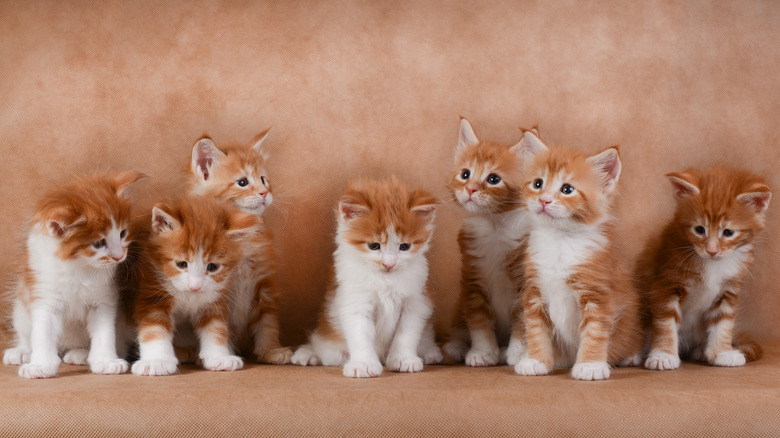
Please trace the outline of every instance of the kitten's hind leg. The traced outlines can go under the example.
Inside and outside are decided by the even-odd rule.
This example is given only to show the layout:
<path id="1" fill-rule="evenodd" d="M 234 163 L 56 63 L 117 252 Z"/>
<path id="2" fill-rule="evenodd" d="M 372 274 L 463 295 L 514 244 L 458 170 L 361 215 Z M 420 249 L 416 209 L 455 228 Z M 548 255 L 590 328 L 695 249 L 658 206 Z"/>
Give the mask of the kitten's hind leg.
<path id="1" fill-rule="evenodd" d="M 253 331 L 255 342 L 254 352 L 259 362 L 271 364 L 289 364 L 293 354 L 290 348 L 281 346 L 279 339 L 279 330 L 278 319 L 275 313 L 264 313 L 259 322 L 255 324 Z"/>
<path id="2" fill-rule="evenodd" d="M 291 360 L 292 364 L 302 366 L 314 366 L 322 364 L 319 359 L 313 350 L 311 344 L 306 344 L 299 347 L 292 356 Z"/>
<path id="3" fill-rule="evenodd" d="M 424 365 L 438 364 L 443 361 L 442 351 L 436 343 L 433 325 L 429 322 L 426 326 L 421 337 L 418 347 L 418 355 L 422 358 Z"/>
<path id="4" fill-rule="evenodd" d="M 14 303 L 13 320 L 13 327 L 16 332 L 16 347 L 8 349 L 4 352 L 3 363 L 7 365 L 14 365 L 18 366 L 29 362 L 31 353 L 30 336 L 31 338 L 31 325 L 30 314 L 25 310 L 21 302 L 17 301 Z"/>
<path id="5" fill-rule="evenodd" d="M 74 348 L 69 350 L 64 354 L 63 358 L 63 362 L 67 364 L 74 365 L 88 365 L 87 358 L 89 354 L 89 350 L 85 349 L 78 348 Z"/>

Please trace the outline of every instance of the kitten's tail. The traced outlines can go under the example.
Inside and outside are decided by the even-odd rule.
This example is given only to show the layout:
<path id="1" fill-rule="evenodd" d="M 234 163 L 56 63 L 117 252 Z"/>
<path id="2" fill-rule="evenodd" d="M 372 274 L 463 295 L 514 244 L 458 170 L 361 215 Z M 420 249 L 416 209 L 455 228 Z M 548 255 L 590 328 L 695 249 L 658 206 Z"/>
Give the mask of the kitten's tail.
<path id="1" fill-rule="evenodd" d="M 734 348 L 740 350 L 744 354 L 746 361 L 754 361 L 760 359 L 763 355 L 763 349 L 752 339 L 748 336 L 742 333 L 738 333 L 735 337 L 733 341 Z"/>

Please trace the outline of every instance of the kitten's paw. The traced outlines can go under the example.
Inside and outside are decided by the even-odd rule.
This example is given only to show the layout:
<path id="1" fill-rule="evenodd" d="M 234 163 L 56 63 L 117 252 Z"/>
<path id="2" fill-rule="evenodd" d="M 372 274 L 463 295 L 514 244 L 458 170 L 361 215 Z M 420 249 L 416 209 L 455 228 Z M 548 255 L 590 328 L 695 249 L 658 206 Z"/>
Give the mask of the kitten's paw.
<path id="1" fill-rule="evenodd" d="M 18 375 L 21 377 L 32 379 L 49 378 L 56 376 L 60 363 L 59 357 L 55 360 L 53 359 L 47 363 L 28 363 L 24 364 L 19 368 Z"/>
<path id="2" fill-rule="evenodd" d="M 129 366 L 126 360 L 116 358 L 118 359 L 98 360 L 93 360 L 90 364 L 90 369 L 94 374 L 113 375 L 127 373 Z"/>
<path id="3" fill-rule="evenodd" d="M 450 357 L 453 362 L 458 363 L 463 362 L 466 349 L 464 343 L 460 341 L 448 341 L 443 347 L 444 352 Z"/>
<path id="4" fill-rule="evenodd" d="M 505 350 L 505 363 L 511 366 L 515 366 L 522 358 L 525 355 L 526 351 L 525 347 L 521 344 L 514 344 L 510 343 L 509 347 Z"/>
<path id="5" fill-rule="evenodd" d="M 63 357 L 63 362 L 67 364 L 74 365 L 88 365 L 87 359 L 90 352 L 86 349 L 70 349 Z"/>
<path id="6" fill-rule="evenodd" d="M 642 357 L 640 353 L 636 353 L 635 355 L 631 356 L 620 361 L 617 365 L 619 367 L 634 367 L 639 366 L 642 362 Z"/>
<path id="7" fill-rule="evenodd" d="M 678 356 L 663 352 L 657 351 L 652 351 L 649 355 L 645 362 L 645 368 L 653 370 L 672 370 L 680 367 L 680 359 Z"/>
<path id="8" fill-rule="evenodd" d="M 423 367 L 423 362 L 421 358 L 415 357 L 407 357 L 405 358 L 389 358 L 387 362 L 387 366 L 391 371 L 407 373 L 411 373 L 418 372 L 422 371 Z"/>
<path id="9" fill-rule="evenodd" d="M 712 365 L 716 366 L 727 367 L 735 367 L 744 366 L 746 362 L 745 356 L 741 351 L 737 350 L 730 350 L 718 354 L 712 364 Z"/>
<path id="10" fill-rule="evenodd" d="M 203 368 L 213 371 L 234 371 L 243 368 L 243 360 L 241 357 L 234 355 L 227 355 L 225 356 L 212 356 L 202 357 L 202 364 Z"/>
<path id="11" fill-rule="evenodd" d="M 305 366 L 315 366 L 320 365 L 320 361 L 316 354 L 312 350 L 305 346 L 301 346 L 292 356 L 291 361 L 294 365 Z"/>
<path id="12" fill-rule="evenodd" d="M 492 350 L 482 350 L 472 349 L 465 355 L 465 365 L 473 367 L 487 367 L 494 366 L 498 363 L 500 352 L 498 349 Z"/>
<path id="13" fill-rule="evenodd" d="M 587 381 L 594 380 L 607 380 L 610 376 L 610 368 L 607 362 L 588 362 L 584 363 L 576 363 L 571 370 L 572 377 L 578 380 L 583 380 Z"/>
<path id="14" fill-rule="evenodd" d="M 515 364 L 515 372 L 518 374 L 528 376 L 536 376 L 545 375 L 549 374 L 549 370 L 545 364 L 535 359 L 531 358 L 522 358 Z"/>
<path id="15" fill-rule="evenodd" d="M 3 363 L 7 365 L 14 365 L 18 366 L 28 362 L 29 364 L 31 351 L 27 349 L 16 348 L 12 348 L 5 351 L 3 358 Z"/>
<path id="16" fill-rule="evenodd" d="M 131 370 L 134 375 L 145 376 L 165 376 L 173 374 L 177 372 L 178 361 L 174 359 L 148 360 L 141 359 L 133 363 Z"/>
<path id="17" fill-rule="evenodd" d="M 425 365 L 429 365 L 438 364 L 443 361 L 443 355 L 440 348 L 437 346 L 432 346 L 422 353 L 422 360 Z"/>
<path id="18" fill-rule="evenodd" d="M 285 364 L 289 364 L 293 355 L 292 349 L 285 347 L 281 347 L 259 352 L 255 352 L 258 359 L 258 361 L 262 363 L 280 365 Z"/>
<path id="19" fill-rule="evenodd" d="M 358 378 L 375 377 L 382 375 L 382 364 L 377 360 L 362 361 L 350 360 L 343 366 L 343 375 L 347 377 L 356 377 Z"/>

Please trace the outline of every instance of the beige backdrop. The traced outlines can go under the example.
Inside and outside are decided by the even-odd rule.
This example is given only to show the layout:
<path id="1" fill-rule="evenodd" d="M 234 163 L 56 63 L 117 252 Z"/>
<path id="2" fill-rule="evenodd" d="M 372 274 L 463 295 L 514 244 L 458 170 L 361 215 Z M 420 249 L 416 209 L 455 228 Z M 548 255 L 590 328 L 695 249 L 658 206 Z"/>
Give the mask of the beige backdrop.
<path id="1" fill-rule="evenodd" d="M 619 142 L 624 162 L 618 209 L 620 239 L 625 257 L 632 261 L 646 239 L 669 218 L 673 204 L 664 173 L 723 161 L 762 174 L 780 192 L 778 122 L 780 1 L 753 1 L 581 2 L 414 1 L 400 2 L 127 2 L 0 1 L 0 210 L 0 283 L 8 288 L 35 199 L 49 184 L 83 172 L 137 168 L 155 175 L 136 192 L 144 205 L 180 189 L 191 145 L 205 131 L 218 142 L 245 141 L 271 125 L 269 174 L 275 186 L 276 204 L 266 215 L 276 231 L 283 295 L 281 306 L 282 341 L 287 344 L 302 343 L 320 301 L 334 240 L 334 203 L 348 180 L 359 175 L 397 175 L 410 185 L 421 186 L 445 198 L 460 114 L 470 119 L 481 137 L 509 143 L 519 139 L 518 127 L 539 124 L 543 137 L 553 144 L 568 144 L 592 152 Z M 780 332 L 778 211 L 780 199 L 770 205 L 768 227 L 757 250 L 758 260 L 743 308 L 743 321 L 758 338 L 777 338 Z M 457 295 L 460 262 L 455 239 L 463 215 L 450 204 L 437 214 L 437 231 L 430 256 L 438 324 L 447 324 Z"/>

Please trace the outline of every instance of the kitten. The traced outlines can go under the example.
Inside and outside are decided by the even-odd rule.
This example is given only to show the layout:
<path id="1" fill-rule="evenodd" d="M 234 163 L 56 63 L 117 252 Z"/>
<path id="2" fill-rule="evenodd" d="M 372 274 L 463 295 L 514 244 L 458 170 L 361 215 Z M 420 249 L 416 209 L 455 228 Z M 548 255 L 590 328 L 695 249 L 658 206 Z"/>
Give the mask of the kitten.
<path id="1" fill-rule="evenodd" d="M 243 260 L 239 265 L 232 291 L 234 297 L 230 304 L 230 320 L 233 343 L 244 357 L 254 356 L 260 362 L 278 364 L 289 363 L 292 352 L 289 348 L 280 346 L 279 338 L 277 268 L 272 232 L 262 220 L 259 224 L 260 230 L 242 243 Z M 218 149 L 209 137 L 199 139 L 193 147 L 190 171 L 190 193 L 207 195 L 231 202 L 237 209 L 260 216 L 273 200 L 270 182 L 264 167 L 267 157 L 261 147 L 270 130 L 265 130 L 252 141 L 252 146 L 232 145 Z"/>
<path id="2" fill-rule="evenodd" d="M 614 252 L 613 243 L 614 226 L 609 215 L 610 202 L 622 168 L 617 148 L 610 148 L 595 156 L 587 157 L 579 151 L 565 148 L 549 148 L 531 133 L 522 153 L 535 158 L 526 174 L 526 182 L 523 187 L 523 205 L 532 220 L 524 266 L 525 280 L 522 292 L 527 352 L 515 366 L 516 373 L 524 375 L 546 375 L 556 366 L 572 367 L 571 374 L 577 380 L 601 380 L 610 377 L 610 364 L 638 365 L 643 338 L 639 315 L 639 296 Z"/>
<path id="3" fill-rule="evenodd" d="M 360 179 L 350 184 L 341 197 L 338 206 L 337 248 L 334 254 L 334 275 L 310 343 L 299 348 L 291 359 L 295 365 L 310 365 L 343 366 L 343 374 L 348 377 L 375 377 L 382 373 L 382 362 L 393 372 L 420 372 L 424 363 L 437 363 L 443 358 L 434 341 L 432 325 L 428 322 L 433 310 L 426 286 L 429 269 L 425 255 L 433 232 L 434 213 L 440 202 L 423 190 L 410 190 L 396 179 L 378 181 Z"/>
<path id="4" fill-rule="evenodd" d="M 188 197 L 173 205 L 157 204 L 152 210 L 150 223 L 139 237 L 140 257 L 133 266 L 137 271 L 128 277 L 138 282 L 129 289 L 135 293 L 133 313 L 138 337 L 140 359 L 133 364 L 132 372 L 137 375 L 168 375 L 176 372 L 178 363 L 173 344 L 189 347 L 188 342 L 199 344 L 199 358 L 204 368 L 216 371 L 232 371 L 243 367 L 241 357 L 232 354 L 229 343 L 228 304 L 231 299 L 230 285 L 241 261 L 241 241 L 251 237 L 258 229 L 259 218 L 252 215 L 241 212 L 222 202 L 209 197 Z"/>
<path id="5" fill-rule="evenodd" d="M 722 166 L 716 166 L 705 170 L 689 169 L 682 173 L 671 173 L 667 175 L 675 189 L 677 208 L 674 218 L 657 238 L 650 242 L 637 265 L 637 285 L 645 295 L 651 316 L 652 340 L 651 351 L 645 363 L 645 368 L 659 370 L 677 369 L 680 365 L 680 356 L 703 361 L 716 366 L 743 366 L 747 360 L 757 360 L 761 355 L 760 347 L 748 339 L 733 336 L 738 297 L 754 257 L 753 252 L 756 237 L 764 227 L 765 215 L 772 194 L 765 180 L 746 172 Z"/>
<path id="6" fill-rule="evenodd" d="M 510 341 L 517 289 L 507 270 L 507 257 L 521 245 L 527 231 L 527 213 L 519 207 L 522 180 L 519 171 L 521 163 L 518 155 L 524 140 L 511 147 L 479 140 L 469 122 L 462 117 L 452 180 L 448 184 L 453 196 L 470 215 L 465 220 L 458 237 L 463 266 L 460 297 L 451 338 L 443 348 L 455 362 L 463 361 L 467 343 L 471 347 L 465 355 L 465 363 L 469 366 L 495 366 L 499 361 L 501 353 L 510 345 L 507 360 L 513 366 L 522 355 L 524 348 L 521 338 L 515 337 Z"/>
<path id="7" fill-rule="evenodd" d="M 98 374 L 119 374 L 127 371 L 128 363 L 117 356 L 116 321 L 119 298 L 114 282 L 114 275 L 118 265 L 125 261 L 133 230 L 129 229 L 130 211 L 128 192 L 131 186 L 146 175 L 136 171 L 126 171 L 114 175 L 100 174 L 79 177 L 68 183 L 48 190 L 39 200 L 27 241 L 25 270 L 16 292 L 13 315 L 13 325 L 16 332 L 16 347 L 6 350 L 3 360 L 6 365 L 21 365 L 18 374 L 26 378 L 47 378 L 56 376 L 61 360 L 58 352 L 64 352 L 64 362 L 72 364 L 88 364 L 92 372 Z"/>

